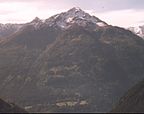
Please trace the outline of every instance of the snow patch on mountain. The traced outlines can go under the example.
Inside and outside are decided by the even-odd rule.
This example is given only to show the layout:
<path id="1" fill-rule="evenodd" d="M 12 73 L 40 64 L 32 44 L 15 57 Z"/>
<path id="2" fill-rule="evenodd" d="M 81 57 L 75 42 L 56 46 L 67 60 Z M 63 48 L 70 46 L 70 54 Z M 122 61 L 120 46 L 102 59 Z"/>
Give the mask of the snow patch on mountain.
<path id="1" fill-rule="evenodd" d="M 129 27 L 128 30 L 132 31 L 132 32 L 141 37 L 144 38 L 144 26 L 138 26 L 134 27 Z"/>
<path id="2" fill-rule="evenodd" d="M 20 30 L 20 28 L 24 25 L 22 24 L 0 24 L 0 38 L 6 37 L 10 35 L 11 34 L 13 34 Z"/>
<path id="3" fill-rule="evenodd" d="M 86 25 L 90 23 L 96 26 L 104 27 L 108 25 L 107 24 L 96 17 L 94 16 L 92 16 L 85 12 L 79 8 L 73 8 L 71 9 L 66 12 L 53 16 L 46 20 L 45 23 L 50 26 L 57 26 L 61 28 L 66 29 L 72 26 L 73 23 L 77 24 L 77 25 L 85 27 Z"/>
<path id="4" fill-rule="evenodd" d="M 99 25 L 97 26 L 104 27 L 108 25 L 103 22 L 99 22 L 95 24 Z"/>
<path id="5" fill-rule="evenodd" d="M 74 18 L 73 17 L 69 17 L 66 21 L 68 23 L 72 22 Z"/>
<path id="6" fill-rule="evenodd" d="M 108 25 L 107 23 L 106 25 L 106 23 L 102 21 L 98 18 L 94 16 L 92 16 L 82 10 L 78 7 L 75 7 L 71 9 L 66 12 L 61 13 L 53 16 L 45 20 L 42 20 L 37 17 L 30 22 L 29 23 L 21 24 L 0 24 L 0 36 L 8 36 L 10 34 L 17 32 L 17 31 L 27 29 L 27 26 L 32 26 L 31 29 L 37 30 L 42 28 L 43 27 L 54 27 L 58 28 L 58 27 L 62 29 L 67 29 L 71 27 L 72 25 L 77 24 L 78 26 L 87 27 L 89 26 L 90 28 L 95 29 L 97 27 L 104 27 Z"/>

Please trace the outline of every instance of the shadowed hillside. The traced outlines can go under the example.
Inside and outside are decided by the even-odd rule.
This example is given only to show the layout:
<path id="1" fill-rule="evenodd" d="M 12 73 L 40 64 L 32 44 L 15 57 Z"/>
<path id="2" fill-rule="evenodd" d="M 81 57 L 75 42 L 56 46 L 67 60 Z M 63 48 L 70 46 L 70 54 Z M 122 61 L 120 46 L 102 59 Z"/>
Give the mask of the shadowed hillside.
<path id="1" fill-rule="evenodd" d="M 113 112 L 133 112 L 137 113 L 135 112 L 139 113 L 137 112 L 143 113 L 144 111 L 144 81 L 143 81 L 141 82 L 140 82 L 128 91 L 121 99 L 119 103 L 112 111 Z"/>
<path id="2" fill-rule="evenodd" d="M 0 100 L 0 113 L 27 113 L 25 110 L 19 107 L 14 104 L 10 103 L 7 103 L 1 99 Z"/>

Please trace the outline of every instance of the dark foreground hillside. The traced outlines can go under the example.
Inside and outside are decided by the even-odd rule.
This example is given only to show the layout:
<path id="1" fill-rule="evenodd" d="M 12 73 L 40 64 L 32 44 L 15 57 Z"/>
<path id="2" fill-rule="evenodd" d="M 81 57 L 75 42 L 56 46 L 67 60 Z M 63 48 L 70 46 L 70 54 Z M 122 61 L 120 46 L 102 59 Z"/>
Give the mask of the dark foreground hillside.
<path id="1" fill-rule="evenodd" d="M 126 93 L 124 97 L 122 97 L 119 103 L 112 111 L 113 112 L 139 112 L 144 113 L 144 81 L 143 81 L 139 83 L 132 88 Z"/>
<path id="2" fill-rule="evenodd" d="M 8 103 L 6 102 L 1 99 L 0 100 L 0 113 L 27 113 L 25 110 L 15 105 L 16 104 Z"/>

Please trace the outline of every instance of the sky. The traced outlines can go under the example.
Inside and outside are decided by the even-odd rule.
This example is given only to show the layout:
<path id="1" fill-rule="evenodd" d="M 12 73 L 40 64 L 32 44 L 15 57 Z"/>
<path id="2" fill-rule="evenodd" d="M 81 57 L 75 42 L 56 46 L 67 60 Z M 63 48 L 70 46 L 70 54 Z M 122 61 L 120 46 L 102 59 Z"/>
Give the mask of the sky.
<path id="1" fill-rule="evenodd" d="M 123 27 L 136 26 L 144 24 L 144 0 L 0 0 L 0 23 L 22 23 L 29 22 L 35 18 L 36 17 L 38 17 L 42 19 L 46 19 L 53 15 L 57 14 L 58 13 L 64 12 L 74 7 L 79 7 L 86 12 L 99 18 L 107 23 L 111 25 Z"/>

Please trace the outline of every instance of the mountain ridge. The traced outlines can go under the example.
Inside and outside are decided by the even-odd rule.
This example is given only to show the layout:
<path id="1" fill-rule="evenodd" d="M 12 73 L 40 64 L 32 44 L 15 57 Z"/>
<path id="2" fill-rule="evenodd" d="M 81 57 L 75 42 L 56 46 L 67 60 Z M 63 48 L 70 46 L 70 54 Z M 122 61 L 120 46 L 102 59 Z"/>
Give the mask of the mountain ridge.
<path id="1" fill-rule="evenodd" d="M 25 27 L 30 26 L 35 30 L 36 29 L 41 29 L 42 27 L 51 26 L 60 27 L 62 29 L 67 29 L 74 24 L 74 23 L 80 25 L 78 26 L 82 26 L 86 27 L 88 25 L 86 24 L 91 24 L 91 27 L 93 23 L 94 24 L 93 27 L 94 29 L 96 25 L 102 27 L 107 26 L 107 23 L 104 22 L 97 18 L 98 17 L 92 16 L 90 15 L 79 8 L 74 7 L 72 8 L 66 12 L 65 12 L 58 14 L 55 15 L 48 18 L 49 19 L 41 20 L 40 18 L 36 17 L 30 22 L 25 23 L 21 24 L 0 24 L 0 38 L 6 37 L 21 30 L 22 28 L 22 31 Z"/>

